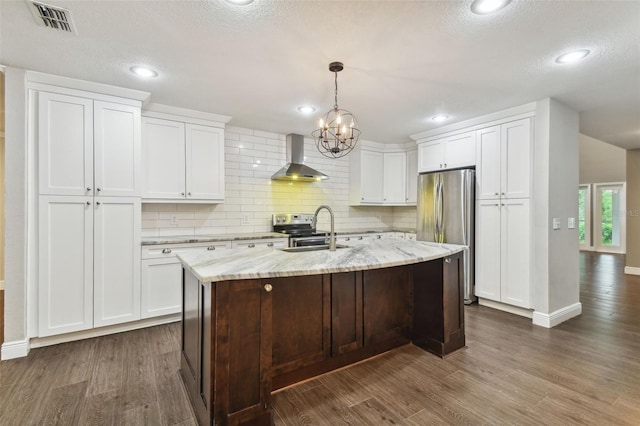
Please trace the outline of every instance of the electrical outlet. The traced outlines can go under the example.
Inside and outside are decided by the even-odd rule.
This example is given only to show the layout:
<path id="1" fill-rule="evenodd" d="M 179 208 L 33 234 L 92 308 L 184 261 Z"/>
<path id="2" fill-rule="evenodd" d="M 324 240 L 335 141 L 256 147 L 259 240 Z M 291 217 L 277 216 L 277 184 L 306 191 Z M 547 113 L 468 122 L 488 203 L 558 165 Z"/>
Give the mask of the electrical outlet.
<path id="1" fill-rule="evenodd" d="M 568 229 L 575 229 L 576 225 L 576 218 L 572 217 L 571 217 L 569 218 L 568 219 Z"/>
<path id="2" fill-rule="evenodd" d="M 177 215 L 172 215 L 170 219 L 170 224 L 173 226 L 177 226 L 178 224 L 178 219 Z"/>
<path id="3" fill-rule="evenodd" d="M 559 230 L 561 227 L 561 223 L 560 218 L 553 218 L 553 229 L 555 230 Z"/>
<path id="4" fill-rule="evenodd" d="M 242 215 L 242 219 L 241 223 L 244 225 L 249 225 L 250 223 L 250 219 L 249 214 L 245 213 Z"/>

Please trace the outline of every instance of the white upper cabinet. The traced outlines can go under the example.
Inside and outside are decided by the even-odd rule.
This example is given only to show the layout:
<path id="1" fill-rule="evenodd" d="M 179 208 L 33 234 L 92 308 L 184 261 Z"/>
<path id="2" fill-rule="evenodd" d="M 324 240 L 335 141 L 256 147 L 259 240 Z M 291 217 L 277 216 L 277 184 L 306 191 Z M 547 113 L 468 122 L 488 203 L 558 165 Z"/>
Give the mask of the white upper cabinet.
<path id="1" fill-rule="evenodd" d="M 389 152 L 385 152 L 386 146 L 370 142 L 366 147 L 359 147 L 350 154 L 350 205 L 405 205 L 410 204 L 407 193 L 411 190 L 408 186 L 409 175 L 408 168 L 408 155 L 404 148 L 395 146 Z M 412 167 L 413 178 L 417 183 L 417 176 L 416 165 Z M 414 154 L 411 164 L 417 164 Z M 414 184 L 413 190 L 417 195 L 417 189 Z"/>
<path id="2" fill-rule="evenodd" d="M 436 140 L 420 143 L 418 146 L 418 172 L 425 172 L 448 169 L 452 169 L 472 166 L 476 164 L 476 131 L 470 131 L 464 133 Z"/>
<path id="3" fill-rule="evenodd" d="M 204 200 L 224 200 L 224 129 L 191 124 L 186 124 L 186 183 L 187 199 Z"/>
<path id="4" fill-rule="evenodd" d="M 139 176 L 140 152 L 140 108 L 128 105 L 94 100 L 93 99 L 46 92 L 38 92 L 39 193 L 43 195 L 92 195 L 135 196 L 140 194 Z"/>
<path id="5" fill-rule="evenodd" d="M 383 175 L 384 179 L 383 184 L 383 201 L 386 203 L 406 203 L 406 153 L 401 152 L 399 153 L 385 153 L 384 156 Z"/>
<path id="6" fill-rule="evenodd" d="M 477 157 L 478 163 L 476 171 L 477 188 L 476 199 L 513 198 L 530 198 L 531 150 L 531 120 L 527 118 L 483 129 L 477 131 Z"/>
<path id="7" fill-rule="evenodd" d="M 406 157 L 407 155 L 407 181 L 406 202 L 409 204 L 415 204 L 417 201 L 417 192 L 418 170 L 418 153 L 417 149 L 407 151 Z"/>
<path id="8" fill-rule="evenodd" d="M 94 101 L 94 184 L 96 188 L 96 195 L 109 196 L 140 196 L 140 165 L 141 149 L 140 108 L 98 101 Z"/>
<path id="9" fill-rule="evenodd" d="M 54 93 L 38 92 L 39 190 L 40 194 L 79 195 L 92 195 L 93 191 L 93 100 Z"/>
<path id="10" fill-rule="evenodd" d="M 185 199 L 185 123 L 167 120 L 143 117 L 142 121 L 143 149 L 143 167 L 144 183 L 143 198 L 170 199 Z"/>
<path id="11" fill-rule="evenodd" d="M 144 181 L 143 200 L 161 202 L 165 201 L 212 202 L 222 202 L 224 198 L 224 128 L 201 125 L 157 118 L 143 117 L 142 133 L 143 145 L 143 169 Z"/>

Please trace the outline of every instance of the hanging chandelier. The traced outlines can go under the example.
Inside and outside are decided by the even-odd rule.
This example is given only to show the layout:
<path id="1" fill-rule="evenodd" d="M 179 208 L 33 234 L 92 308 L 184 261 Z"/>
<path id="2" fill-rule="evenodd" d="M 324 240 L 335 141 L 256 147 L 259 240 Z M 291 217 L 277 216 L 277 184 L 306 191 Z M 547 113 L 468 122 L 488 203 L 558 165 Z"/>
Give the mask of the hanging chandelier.
<path id="1" fill-rule="evenodd" d="M 312 134 L 316 141 L 316 146 L 320 153 L 329 158 L 339 158 L 348 154 L 356 145 L 360 135 L 356 118 L 351 112 L 338 108 L 338 94 L 337 73 L 343 70 L 344 66 L 341 62 L 333 62 L 329 64 L 329 70 L 335 74 L 335 101 L 333 109 L 324 114 L 319 122 L 319 127 Z"/>

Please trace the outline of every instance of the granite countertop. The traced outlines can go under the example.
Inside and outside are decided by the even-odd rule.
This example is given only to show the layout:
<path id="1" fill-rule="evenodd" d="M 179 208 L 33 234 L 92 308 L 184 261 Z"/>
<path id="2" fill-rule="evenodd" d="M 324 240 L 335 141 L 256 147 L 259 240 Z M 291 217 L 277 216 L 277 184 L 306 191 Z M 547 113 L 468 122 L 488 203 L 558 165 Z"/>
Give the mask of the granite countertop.
<path id="1" fill-rule="evenodd" d="M 278 238 L 288 238 L 289 236 L 281 233 L 273 232 L 266 232 L 264 233 L 245 233 L 209 235 L 202 235 L 196 236 L 192 235 L 178 236 L 150 237 L 142 237 L 141 246 L 152 245 L 175 244 L 228 241 L 261 239 Z"/>
<path id="2" fill-rule="evenodd" d="M 202 282 L 211 282 L 227 280 L 310 275 L 382 268 L 416 263 L 441 258 L 462 251 L 465 246 L 459 245 L 389 239 L 379 241 L 375 240 L 367 244 L 357 244 L 331 252 L 327 250 L 292 253 L 273 248 L 254 249 L 245 251 L 227 250 L 202 253 L 186 253 L 177 255 L 183 264 Z"/>
<path id="3" fill-rule="evenodd" d="M 337 235 L 343 235 L 366 234 L 371 233 L 376 234 L 388 232 L 395 232 L 416 233 L 416 228 L 366 228 L 364 229 L 346 229 L 336 230 L 335 233 Z M 319 232 L 323 232 L 329 234 L 331 230 L 319 230 Z"/>

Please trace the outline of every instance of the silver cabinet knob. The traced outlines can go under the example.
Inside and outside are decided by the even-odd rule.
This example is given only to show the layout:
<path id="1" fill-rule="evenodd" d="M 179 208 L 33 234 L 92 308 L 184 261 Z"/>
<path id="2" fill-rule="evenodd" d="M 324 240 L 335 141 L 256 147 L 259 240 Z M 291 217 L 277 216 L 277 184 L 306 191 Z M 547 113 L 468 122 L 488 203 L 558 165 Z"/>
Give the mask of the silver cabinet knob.
<path id="1" fill-rule="evenodd" d="M 91 205 L 91 202 L 87 201 L 86 204 L 87 206 Z"/>
<path id="2" fill-rule="evenodd" d="M 96 201 L 96 205 L 98 205 L 98 206 L 102 204 L 98 201 L 97 203 Z"/>
<path id="3" fill-rule="evenodd" d="M 183 192 L 181 192 L 181 196 L 185 196 L 185 193 Z"/>
<path id="4" fill-rule="evenodd" d="M 503 192 L 500 194 L 504 196 L 505 194 L 505 192 Z"/>
<path id="5" fill-rule="evenodd" d="M 191 196 L 192 195 L 191 192 L 188 192 L 188 196 Z"/>
<path id="6" fill-rule="evenodd" d="M 444 165 L 445 169 L 447 166 L 446 162 Z"/>
<path id="7" fill-rule="evenodd" d="M 168 248 L 166 248 L 162 250 L 163 255 L 164 254 L 168 254 L 172 253 L 172 250 Z"/>
<path id="8" fill-rule="evenodd" d="M 101 191 L 101 188 L 100 189 L 99 187 L 95 189 L 99 192 Z"/>
<path id="9" fill-rule="evenodd" d="M 250 243 L 249 245 L 248 243 L 248 248 L 254 248 L 255 246 L 255 244 L 254 243 Z"/>
<path id="10" fill-rule="evenodd" d="M 208 251 L 212 251 L 216 249 L 216 247 L 214 246 L 208 246 L 207 249 Z"/>
<path id="11" fill-rule="evenodd" d="M 270 284 L 268 283 L 264 285 L 264 290 L 267 292 L 271 292 L 273 290 L 273 286 Z"/>
<path id="12" fill-rule="evenodd" d="M 381 235 L 377 235 L 377 239 L 381 239 L 383 237 Z"/>
<path id="13" fill-rule="evenodd" d="M 363 240 L 363 237 L 361 236 L 357 238 L 359 239 L 357 240 Z"/>
<path id="14" fill-rule="evenodd" d="M 495 206 L 499 206 L 498 202 L 497 204 L 496 202 Z"/>
<path id="15" fill-rule="evenodd" d="M 274 245 L 274 243 L 272 242 L 270 242 L 268 243 L 267 244 L 268 247 L 273 247 Z"/>
<path id="16" fill-rule="evenodd" d="M 451 263 L 451 258 L 446 258 L 443 260 L 447 263 Z"/>
<path id="17" fill-rule="evenodd" d="M 497 192 L 495 192 L 494 195 L 496 195 L 496 196 L 500 194 Z"/>
<path id="18" fill-rule="evenodd" d="M 87 191 L 91 191 L 91 187 L 87 187 L 86 190 Z"/>
<path id="19" fill-rule="evenodd" d="M 343 240 L 347 241 L 350 241 L 350 237 L 347 237 Z"/>

